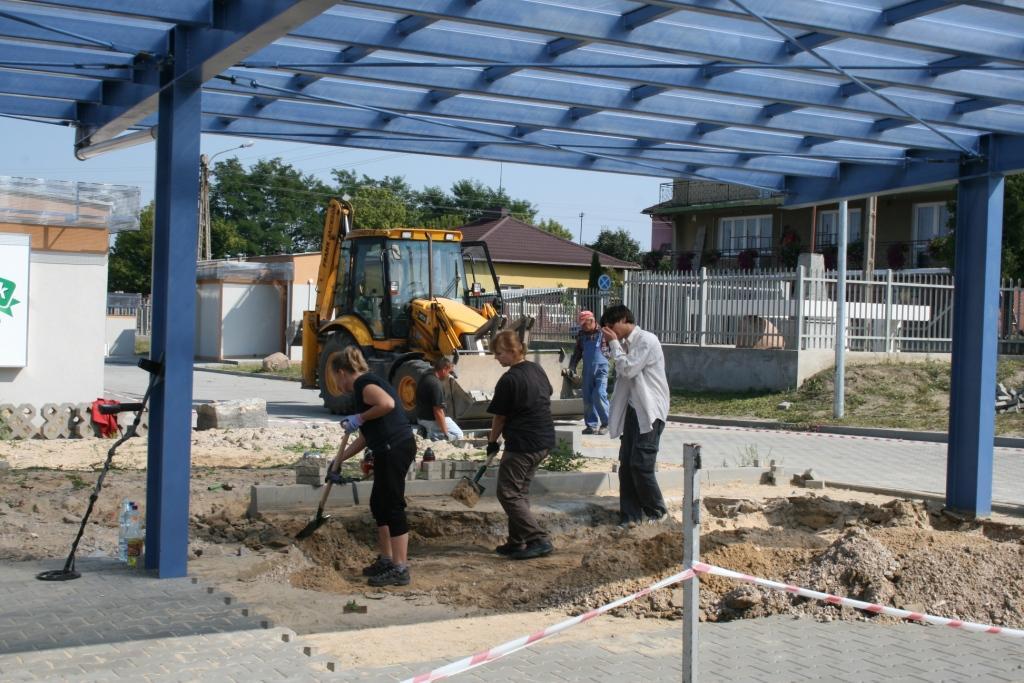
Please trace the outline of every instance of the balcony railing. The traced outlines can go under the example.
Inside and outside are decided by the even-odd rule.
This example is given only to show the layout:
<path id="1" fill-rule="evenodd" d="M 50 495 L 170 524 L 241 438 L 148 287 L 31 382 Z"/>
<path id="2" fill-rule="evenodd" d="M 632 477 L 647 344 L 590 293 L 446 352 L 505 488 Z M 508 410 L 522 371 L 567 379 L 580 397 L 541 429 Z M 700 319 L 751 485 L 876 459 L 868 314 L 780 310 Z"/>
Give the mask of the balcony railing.
<path id="1" fill-rule="evenodd" d="M 676 180 L 671 182 L 660 184 L 660 203 L 669 202 L 675 205 L 689 206 L 694 205 L 720 203 L 745 200 L 765 200 L 780 196 L 782 194 L 765 190 L 738 185 L 705 181 Z"/>

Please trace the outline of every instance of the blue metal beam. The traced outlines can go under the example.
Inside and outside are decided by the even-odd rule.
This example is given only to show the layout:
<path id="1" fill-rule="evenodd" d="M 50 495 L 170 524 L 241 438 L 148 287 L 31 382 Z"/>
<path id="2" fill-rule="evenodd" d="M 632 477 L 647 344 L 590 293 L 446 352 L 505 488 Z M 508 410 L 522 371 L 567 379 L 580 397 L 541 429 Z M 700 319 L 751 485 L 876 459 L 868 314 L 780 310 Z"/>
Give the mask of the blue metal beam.
<path id="1" fill-rule="evenodd" d="M 835 174 L 837 166 L 834 162 L 790 157 L 766 157 L 751 153 L 742 161 L 736 153 L 698 149 L 676 145 L 665 145 L 649 139 L 646 144 L 638 146 L 634 138 L 561 132 L 553 130 L 538 130 L 525 133 L 517 126 L 464 122 L 460 124 L 478 131 L 457 130 L 432 124 L 433 117 L 414 119 L 390 116 L 385 130 L 380 130 L 377 112 L 337 107 L 311 106 L 292 101 L 279 101 L 254 113 L 247 103 L 248 98 L 207 92 L 204 97 L 204 114 L 217 116 L 254 118 L 269 123 L 280 123 L 282 134 L 288 134 L 295 125 L 325 127 L 325 135 L 341 127 L 372 134 L 375 130 L 397 136 L 446 137 L 490 141 L 494 144 L 504 143 L 494 135 L 522 138 L 531 143 L 577 149 L 582 153 L 589 152 L 633 157 L 648 162 L 663 161 L 669 164 L 685 163 L 689 165 L 727 168 L 830 178 Z"/>
<path id="2" fill-rule="evenodd" d="M 838 36 L 829 33 L 811 32 L 795 37 L 796 41 L 800 47 L 787 42 L 785 45 L 786 52 L 791 55 L 799 54 L 805 49 L 815 49 L 836 41 L 840 39 Z"/>
<path id="3" fill-rule="evenodd" d="M 146 511 L 147 525 L 146 568 L 156 570 L 162 579 L 187 575 L 189 527 L 189 495 L 193 359 L 195 340 L 195 281 L 196 265 L 199 145 L 201 126 L 201 81 L 188 77 L 196 68 L 189 60 L 197 30 L 177 29 L 174 44 L 175 68 L 165 74 L 159 101 L 159 122 L 154 223 L 151 356 L 163 364 L 163 377 L 152 392 L 148 445 Z"/>
<path id="4" fill-rule="evenodd" d="M 631 114 L 627 115 L 605 111 L 573 122 L 565 114 L 565 109 L 538 106 L 513 100 L 472 97 L 458 94 L 456 90 L 429 91 L 426 95 L 408 88 L 368 84 L 357 81 L 340 82 L 333 79 L 324 79 L 306 89 L 306 93 L 330 99 L 407 112 L 421 113 L 467 120 L 490 121 L 539 128 L 552 128 L 579 132 L 632 137 L 642 130 L 645 138 L 668 142 L 713 145 L 720 148 L 778 153 L 805 153 L 802 137 L 766 133 L 756 130 L 740 130 L 712 124 L 670 120 L 662 118 L 642 120 Z M 900 161 L 904 157 L 903 149 L 844 141 L 833 141 L 815 148 L 820 154 L 842 157 L 869 157 Z M 231 85 L 219 79 L 207 84 L 207 89 L 249 94 L 254 92 L 245 85 Z M 271 87 L 288 88 L 290 77 L 259 73 L 259 81 Z M 227 74 L 239 76 L 244 84 L 248 71 L 231 69 Z"/>
<path id="5" fill-rule="evenodd" d="M 948 8 L 951 3 L 949 0 L 914 0 L 883 11 L 883 21 L 890 26 L 915 19 L 922 16 Z"/>
<path id="6" fill-rule="evenodd" d="M 668 93 L 635 101 L 627 88 L 591 88 L 575 82 L 560 82 L 554 79 L 538 79 L 525 74 L 514 74 L 494 82 L 488 82 L 479 71 L 436 67 L 410 68 L 374 66 L 347 71 L 342 67 L 307 67 L 301 71 L 322 74 L 344 73 L 347 78 L 493 96 L 531 100 L 587 109 L 616 110 L 638 114 L 742 126 L 770 131 L 817 135 L 833 138 L 937 149 L 950 149 L 955 147 L 927 129 L 909 128 L 879 133 L 871 129 L 872 122 L 864 120 L 863 116 L 824 116 L 812 112 L 796 111 L 770 119 L 762 117 L 760 103 L 751 102 L 751 106 L 683 93 Z M 259 52 L 253 59 L 262 62 L 307 62 L 315 51 L 287 46 L 273 45 Z M 968 148 L 976 146 L 976 135 L 950 130 L 952 137 Z M 381 56 L 374 61 L 401 63 Z"/>
<path id="7" fill-rule="evenodd" d="M 654 5 L 645 5 L 625 13 L 621 17 L 620 22 L 622 26 L 628 30 L 631 30 L 669 15 L 675 11 L 672 9 Z"/>
<path id="8" fill-rule="evenodd" d="M 880 9 L 861 4 L 844 3 L 838 12 L 837 5 L 816 0 L 744 0 L 744 5 L 769 20 L 781 26 L 806 32 L 823 32 L 876 43 L 982 56 L 996 61 L 1005 60 L 1021 63 L 1024 57 L 1017 38 L 1013 32 L 992 31 L 999 26 L 978 27 L 976 17 L 971 26 L 959 25 L 951 32 L 949 24 L 937 22 L 903 22 L 892 25 L 885 24 Z M 751 20 L 749 15 L 729 0 L 647 0 L 652 4 L 732 19 Z M 992 23 L 1005 22 L 1005 18 L 996 16 Z M 1009 6 L 1002 6 L 1008 11 L 1014 11 Z M 991 9 L 995 3 L 986 3 Z"/>
<path id="9" fill-rule="evenodd" d="M 197 28 L 192 38 L 194 52 L 190 61 L 193 71 L 182 76 L 204 82 L 248 56 L 259 47 L 286 34 L 335 5 L 331 0 L 267 0 L 258 3 L 252 2 L 221 7 L 215 18 L 215 28 Z M 158 102 L 155 87 L 145 96 L 134 100 L 122 113 L 86 132 L 86 136 L 91 144 L 108 139 L 122 132 L 157 109 Z M 102 4 L 138 4 L 131 0 L 105 0 Z M 116 87 L 110 94 L 114 100 L 125 100 L 124 95 L 117 93 Z M 145 4 L 162 5 L 166 3 L 153 1 Z"/>
<path id="10" fill-rule="evenodd" d="M 687 89 L 696 92 L 710 91 L 749 98 L 762 98 L 769 92 L 774 101 L 904 118 L 902 112 L 871 94 L 853 97 L 840 91 L 840 83 L 815 75 L 807 78 L 794 73 L 781 78 L 760 72 L 738 72 L 724 68 L 710 82 L 694 69 L 664 70 L 642 69 L 645 64 L 664 63 L 667 50 L 655 51 L 640 43 L 627 55 L 616 55 L 613 60 L 607 53 L 586 49 L 577 50 L 562 58 L 547 56 L 542 46 L 523 41 L 502 40 L 469 32 L 452 41 L 450 31 L 430 27 L 395 44 L 388 22 L 370 21 L 366 17 L 333 14 L 320 17 L 293 33 L 297 37 L 384 47 L 430 56 L 516 63 L 550 63 L 552 69 L 629 82 L 631 88 L 639 84 Z M 902 108 L 927 121 L 1005 132 L 1024 131 L 1020 115 L 994 112 L 977 117 L 958 117 L 941 97 L 925 98 L 897 93 L 888 94 Z M 718 60 L 778 61 L 778 41 L 767 50 L 759 49 L 749 56 L 743 56 L 746 43 L 698 33 L 681 33 L 675 29 L 661 41 L 672 44 L 678 54 Z M 1002 99 L 1013 94 L 1004 79 L 997 82 L 983 78 L 980 86 L 975 73 L 969 83 L 964 75 L 949 87 L 969 86 L 969 91 L 997 92 Z M 896 85 L 908 85 L 925 90 L 943 80 L 910 70 L 896 73 L 906 78 L 889 78 Z M 567 68 L 562 65 L 608 64 L 610 60 L 620 64 L 636 64 L 638 69 Z M 881 56 L 872 60 L 886 66 L 904 66 L 907 62 Z M 890 72 L 854 72 L 874 82 Z M 519 69 L 510 67 L 492 67 L 496 79 Z"/>
<path id="11" fill-rule="evenodd" d="M 530 31 L 537 34 L 654 51 L 658 53 L 691 56 L 723 61 L 787 64 L 785 42 L 774 33 L 765 34 L 763 25 L 749 26 L 750 18 L 744 15 L 744 22 L 714 20 L 686 13 L 687 24 L 652 23 L 626 32 L 615 15 L 558 5 L 548 5 L 521 0 L 503 0 L 499 3 L 483 3 L 474 7 L 454 6 L 446 0 L 350 0 L 345 5 L 391 10 L 400 14 L 415 13 L 438 19 L 458 19 L 514 31 Z M 918 70 L 875 72 L 867 76 L 884 83 L 929 88 L 939 87 Z M 998 97 L 1000 81 L 985 74 L 973 74 L 974 78 L 957 80 L 961 86 L 980 89 L 979 95 Z M 1024 55 L 1011 40 L 996 40 L 1006 48 L 1003 55 L 989 56 L 990 60 L 1012 60 L 1016 57 L 1024 65 Z M 908 65 L 902 54 L 889 56 L 880 48 L 870 61 L 897 66 Z M 991 34 L 963 26 L 956 31 L 956 42 L 965 33 L 984 43 Z M 863 52 L 836 54 L 839 63 L 849 60 L 864 61 Z M 794 64 L 822 65 L 802 54 L 789 57 Z M 814 4 L 820 15 L 826 6 L 815 0 Z M 656 4 L 684 6 L 688 3 L 660 2 Z M 886 27 L 879 19 L 877 12 L 873 12 L 876 25 Z M 948 43 L 950 31 L 940 30 Z M 935 48 L 947 52 L 949 46 Z M 348 40 L 340 35 L 335 40 Z"/>
<path id="12" fill-rule="evenodd" d="M 0 40 L 0 67 L 38 72 L 63 74 L 112 80 L 130 80 L 133 76 L 132 56 L 97 50 L 86 50 Z"/>
<path id="13" fill-rule="evenodd" d="M 992 398 L 995 394 L 997 356 L 1001 242 L 1003 217 L 1004 181 L 1000 174 L 991 172 L 985 163 L 967 165 L 958 184 L 955 241 L 957 272 L 965 277 L 958 277 L 954 291 L 954 318 L 946 489 L 946 504 L 950 508 L 984 518 L 991 513 L 995 408 Z"/>
<path id="14" fill-rule="evenodd" d="M 0 70 L 0 93 L 46 98 L 69 100 L 84 102 L 99 102 L 102 90 L 102 82 L 97 80 L 39 73 Z"/>
<path id="15" fill-rule="evenodd" d="M 169 42 L 169 31 L 165 28 L 121 20 L 108 16 L 93 16 L 78 14 L 72 16 L 51 11 L 47 12 L 38 11 L 18 6 L 0 6 L 0 10 L 8 14 L 26 19 L 41 25 L 113 44 L 115 50 L 135 54 L 144 52 L 157 57 L 166 56 Z M 53 31 L 6 17 L 0 17 L 0 36 L 5 38 L 60 43 L 89 48 L 98 47 L 93 42 Z"/>
<path id="16" fill-rule="evenodd" d="M 184 25 L 208 25 L 212 22 L 213 4 L 212 0 L 46 0 L 47 4 L 80 10 L 134 17 L 154 21 L 158 21 Z"/>
<path id="17" fill-rule="evenodd" d="M 76 121 L 76 108 L 73 102 L 69 101 L 53 100 L 7 95 L 0 95 L 0 113 L 8 115 L 65 121 Z"/>

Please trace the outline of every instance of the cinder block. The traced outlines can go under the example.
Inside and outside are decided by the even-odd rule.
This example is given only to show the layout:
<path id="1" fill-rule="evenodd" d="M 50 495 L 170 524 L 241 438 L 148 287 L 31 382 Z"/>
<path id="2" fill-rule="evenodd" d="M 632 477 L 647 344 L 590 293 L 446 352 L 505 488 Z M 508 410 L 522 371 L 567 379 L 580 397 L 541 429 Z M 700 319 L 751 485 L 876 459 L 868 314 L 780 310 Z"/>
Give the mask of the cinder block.
<path id="1" fill-rule="evenodd" d="M 421 463 L 417 477 L 417 479 L 424 479 L 429 480 L 442 479 L 444 468 L 441 461 L 427 461 Z"/>
<path id="2" fill-rule="evenodd" d="M 265 399 L 254 398 L 215 402 L 201 405 L 196 408 L 197 416 L 197 430 L 202 430 L 214 428 L 222 429 L 231 428 L 259 428 L 268 426 L 268 418 Z"/>
<path id="3" fill-rule="evenodd" d="M 583 450 L 581 429 L 576 427 L 566 428 L 560 428 L 556 427 L 555 433 L 556 437 L 556 443 L 560 444 L 564 442 L 571 448 L 573 452 L 579 452 Z"/>
<path id="4" fill-rule="evenodd" d="M 809 489 L 822 489 L 826 488 L 825 482 L 822 480 L 816 480 L 810 479 L 804 481 L 804 486 Z"/>

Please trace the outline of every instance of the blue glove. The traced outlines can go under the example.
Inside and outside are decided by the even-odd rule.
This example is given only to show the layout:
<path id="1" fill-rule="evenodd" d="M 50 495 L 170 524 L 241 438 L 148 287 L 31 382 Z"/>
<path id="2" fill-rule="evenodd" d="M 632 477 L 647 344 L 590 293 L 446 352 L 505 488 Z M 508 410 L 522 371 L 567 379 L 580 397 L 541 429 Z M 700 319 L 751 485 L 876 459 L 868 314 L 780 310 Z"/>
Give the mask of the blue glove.
<path id="1" fill-rule="evenodd" d="M 355 414 L 343 417 L 341 421 L 341 427 L 345 430 L 346 434 L 350 434 L 360 428 L 364 422 L 361 414 Z"/>
<path id="2" fill-rule="evenodd" d="M 490 457 L 496 454 L 500 450 L 500 446 L 499 442 L 494 441 L 487 443 L 486 452 L 487 456 Z"/>

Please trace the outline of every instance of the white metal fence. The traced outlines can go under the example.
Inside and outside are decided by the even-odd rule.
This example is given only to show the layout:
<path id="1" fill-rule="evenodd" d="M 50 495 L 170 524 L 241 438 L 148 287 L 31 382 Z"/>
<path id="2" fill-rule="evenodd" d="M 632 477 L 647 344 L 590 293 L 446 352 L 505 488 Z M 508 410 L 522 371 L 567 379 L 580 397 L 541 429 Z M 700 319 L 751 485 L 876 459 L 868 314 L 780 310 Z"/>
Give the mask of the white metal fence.
<path id="1" fill-rule="evenodd" d="M 503 305 L 502 313 L 511 320 L 521 316 L 531 316 L 535 320 L 530 335 L 533 340 L 571 343 L 578 328 L 577 317 L 580 310 L 591 310 L 599 319 L 602 311 L 610 305 L 622 303 L 620 290 L 592 290 L 561 287 L 557 288 L 502 289 Z"/>
<path id="2" fill-rule="evenodd" d="M 786 271 L 709 271 L 703 268 L 698 272 L 650 273 L 628 273 L 622 300 L 635 313 L 638 323 L 667 343 L 802 349 L 834 349 L 837 277 L 834 271 L 809 273 L 802 269 Z M 859 271 L 849 271 L 846 285 L 848 346 L 851 350 L 950 353 L 953 316 L 953 275 L 944 269 L 907 271 L 879 270 L 868 276 Z M 1020 282 L 1004 282 L 1000 294 L 999 353 L 1024 353 L 1024 336 L 1021 325 L 1024 291 Z"/>
<path id="3" fill-rule="evenodd" d="M 136 315 L 136 335 L 147 336 L 150 334 L 152 320 L 150 299 L 137 293 L 107 293 L 107 315 L 117 315 L 121 316 Z"/>

